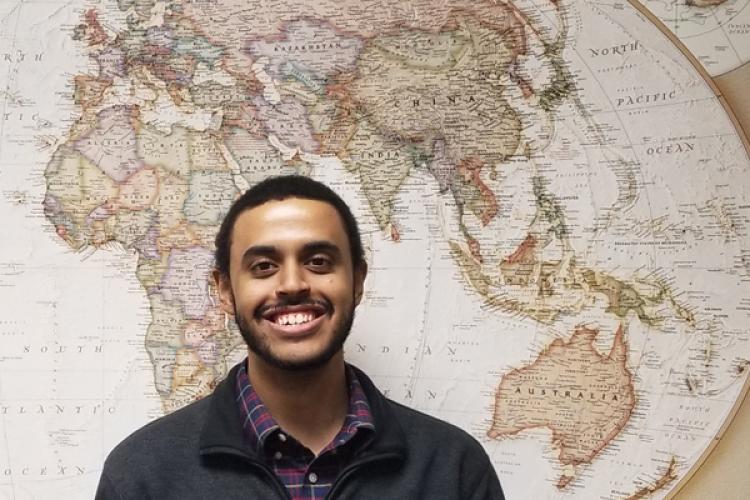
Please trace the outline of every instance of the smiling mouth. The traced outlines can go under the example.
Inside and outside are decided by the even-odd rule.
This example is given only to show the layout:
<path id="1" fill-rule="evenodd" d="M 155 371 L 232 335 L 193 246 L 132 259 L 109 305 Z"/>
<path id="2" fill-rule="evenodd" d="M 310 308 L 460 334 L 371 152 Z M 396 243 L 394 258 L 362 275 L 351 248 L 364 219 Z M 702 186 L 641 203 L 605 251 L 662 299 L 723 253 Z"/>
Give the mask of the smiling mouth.
<path id="1" fill-rule="evenodd" d="M 286 305 L 281 305 L 269 307 L 261 315 L 263 319 L 272 323 L 277 326 L 286 327 L 299 327 L 311 323 L 325 315 L 330 309 L 321 303 L 304 303 L 306 304 Z"/>
<path id="2" fill-rule="evenodd" d="M 297 325 L 307 323 L 319 316 L 311 312 L 305 312 L 303 313 L 285 313 L 279 314 L 272 320 L 275 324 L 283 326 L 290 325 Z"/>

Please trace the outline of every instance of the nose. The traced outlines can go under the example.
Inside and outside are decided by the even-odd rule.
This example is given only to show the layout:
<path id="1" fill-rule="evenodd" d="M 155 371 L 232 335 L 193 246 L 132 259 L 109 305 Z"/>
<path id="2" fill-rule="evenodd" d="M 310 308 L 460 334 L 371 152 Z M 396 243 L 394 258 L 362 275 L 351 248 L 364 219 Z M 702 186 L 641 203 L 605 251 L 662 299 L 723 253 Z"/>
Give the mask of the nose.
<path id="1" fill-rule="evenodd" d="M 279 274 L 279 280 L 276 291 L 278 296 L 292 297 L 302 295 L 306 295 L 310 292 L 310 287 L 306 279 L 304 266 L 296 265 L 285 265 Z"/>

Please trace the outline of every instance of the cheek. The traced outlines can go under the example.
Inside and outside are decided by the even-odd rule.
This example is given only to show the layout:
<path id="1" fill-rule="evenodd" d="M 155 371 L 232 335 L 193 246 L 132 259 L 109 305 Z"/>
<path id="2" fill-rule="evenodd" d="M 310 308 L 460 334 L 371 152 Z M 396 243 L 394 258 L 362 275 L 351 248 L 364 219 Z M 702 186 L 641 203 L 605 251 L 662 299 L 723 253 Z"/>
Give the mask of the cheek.
<path id="1" fill-rule="evenodd" d="M 348 304 L 352 303 L 356 292 L 353 288 L 352 283 L 346 283 L 344 284 L 337 284 L 336 289 L 335 296 L 339 302 L 342 302 Z"/>
<path id="2" fill-rule="evenodd" d="M 352 284 L 342 277 L 330 276 L 324 276 L 311 285 L 313 295 L 320 294 L 335 303 L 341 304 L 345 302 L 351 301 L 352 293 Z"/>
<path id="3" fill-rule="evenodd" d="M 258 293 L 260 288 L 256 286 L 243 285 L 237 289 L 235 295 L 235 302 L 237 306 L 250 307 L 256 307 L 261 300 L 262 295 Z"/>

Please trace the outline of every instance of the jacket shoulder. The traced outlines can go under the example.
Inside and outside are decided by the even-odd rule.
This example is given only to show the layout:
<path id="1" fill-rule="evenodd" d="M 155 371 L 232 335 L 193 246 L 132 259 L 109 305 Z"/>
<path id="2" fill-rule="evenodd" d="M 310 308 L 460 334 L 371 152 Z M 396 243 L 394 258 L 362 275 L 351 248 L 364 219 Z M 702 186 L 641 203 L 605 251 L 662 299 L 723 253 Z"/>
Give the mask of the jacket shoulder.
<path id="1" fill-rule="evenodd" d="M 210 402 L 212 395 L 204 398 L 170 414 L 159 418 L 137 430 L 128 436 L 113 449 L 105 461 L 104 470 L 109 476 L 117 476 L 122 472 L 159 466 L 166 460 L 173 462 L 178 456 L 198 455 L 200 434 Z"/>

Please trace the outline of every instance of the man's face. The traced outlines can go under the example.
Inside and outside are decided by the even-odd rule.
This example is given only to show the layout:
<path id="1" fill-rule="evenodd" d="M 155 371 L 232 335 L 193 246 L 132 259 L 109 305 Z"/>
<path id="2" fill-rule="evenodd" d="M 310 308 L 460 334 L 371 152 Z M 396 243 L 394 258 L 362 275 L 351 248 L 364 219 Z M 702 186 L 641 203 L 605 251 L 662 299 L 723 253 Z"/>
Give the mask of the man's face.
<path id="1" fill-rule="evenodd" d="M 285 369 L 298 370 L 321 367 L 340 352 L 351 327 L 355 306 L 360 302 L 366 270 L 364 264 L 355 268 L 352 262 L 348 238 L 341 218 L 334 207 L 325 202 L 295 198 L 279 201 L 270 201 L 241 213 L 234 224 L 230 254 L 229 277 L 216 274 L 222 310 L 235 316 L 239 328 L 253 355 L 271 365 Z"/>

